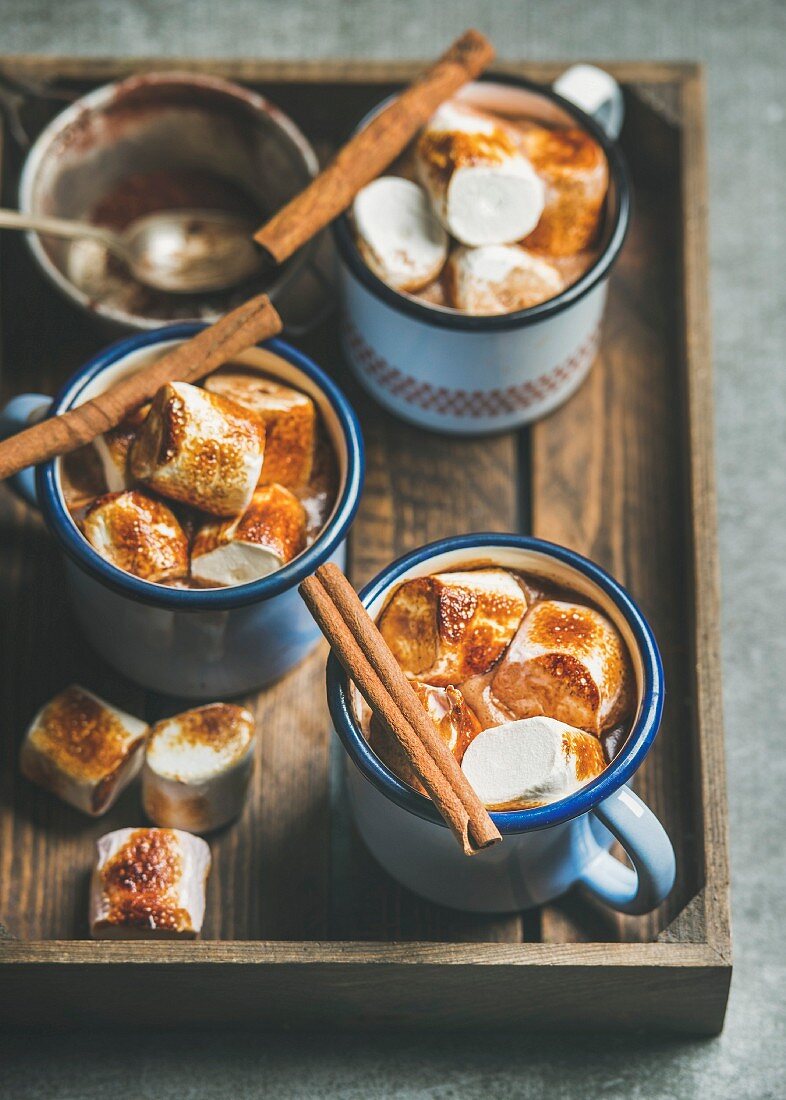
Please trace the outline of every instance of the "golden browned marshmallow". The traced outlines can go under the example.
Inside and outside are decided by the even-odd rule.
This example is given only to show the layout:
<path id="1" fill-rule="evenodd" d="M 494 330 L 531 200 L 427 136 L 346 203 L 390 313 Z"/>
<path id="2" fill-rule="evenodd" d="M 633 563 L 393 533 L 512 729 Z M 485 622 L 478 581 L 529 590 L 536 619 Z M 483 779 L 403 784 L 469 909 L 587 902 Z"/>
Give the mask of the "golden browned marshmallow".
<path id="1" fill-rule="evenodd" d="M 487 807 L 499 809 L 523 808 L 551 803 L 569 796 L 602 773 L 606 764 L 599 740 L 582 730 L 553 719 L 541 716 L 507 723 L 488 729 L 477 735 L 469 746 L 461 766 L 473 788 Z"/>
<path id="2" fill-rule="evenodd" d="M 458 690 L 450 686 L 444 688 L 436 687 L 414 680 L 412 686 L 435 725 L 441 737 L 460 763 L 469 744 L 480 731 L 480 725 Z M 424 789 L 414 772 L 405 753 L 397 740 L 377 716 L 372 715 L 368 729 L 369 744 L 385 765 L 399 778 L 420 792 L 425 793 Z"/>
<path id="3" fill-rule="evenodd" d="M 359 192 L 353 203 L 353 219 L 359 251 L 370 269 L 387 284 L 398 290 L 411 292 L 421 289 L 437 278 L 447 258 L 449 242 L 448 235 L 433 211 L 426 193 L 418 184 L 392 175 L 375 179 Z"/>
<path id="4" fill-rule="evenodd" d="M 534 229 L 543 209 L 545 186 L 519 147 L 519 135 L 502 120 L 453 101 L 441 106 L 422 132 L 416 147 L 416 162 L 419 179 L 428 192 L 437 216 L 448 231 L 461 242 L 472 246 L 509 243 L 521 239 Z"/>
<path id="5" fill-rule="evenodd" d="M 20 769 L 28 779 L 55 794 L 76 808 L 92 816 L 99 816 L 109 809 L 120 793 L 137 774 L 142 765 L 144 744 L 148 733 L 147 724 L 107 703 L 92 693 L 76 685 L 71 685 L 55 697 L 38 712 L 27 731 L 20 751 Z"/>
<path id="6" fill-rule="evenodd" d="M 106 834 L 97 840 L 97 858 L 91 882 L 89 922 L 92 936 L 97 939 L 193 939 L 200 935 L 204 917 L 207 879 L 211 863 L 210 849 L 204 840 L 179 830 L 155 828 L 125 828 Z"/>
<path id="7" fill-rule="evenodd" d="M 218 828 L 238 816 L 242 811 L 253 766 L 255 724 L 253 715 L 243 707 L 226 703 L 214 703 L 187 711 L 158 723 L 152 728 L 146 749 L 142 777 L 142 798 L 145 813 L 156 825 L 202 833 Z"/>
<path id="8" fill-rule="evenodd" d="M 550 299 L 560 293 L 565 284 L 559 271 L 546 260 L 516 245 L 491 245 L 477 248 L 458 247 L 451 254 L 443 276 L 447 295 L 453 307 L 469 314 L 482 315 L 505 314 L 528 308 Z"/>
<path id="9" fill-rule="evenodd" d="M 207 522 L 197 533 L 191 551 L 191 578 L 204 586 L 223 586 L 245 584 L 270 574 L 288 563 L 306 547 L 306 514 L 302 504 L 286 489 L 279 485 L 269 485 L 256 490 L 246 511 L 234 520 Z"/>
<path id="10" fill-rule="evenodd" d="M 604 615 L 585 605 L 545 599 L 530 609 L 493 678 L 492 689 L 496 698 L 518 718 L 543 715 L 599 735 L 625 717 L 630 708 L 631 671 L 625 644 L 618 631 Z"/>
<path id="11" fill-rule="evenodd" d="M 538 127 L 529 129 L 521 135 L 522 147 L 545 186 L 545 205 L 538 224 L 522 242 L 528 247 L 557 256 L 588 250 L 597 239 L 608 188 L 608 164 L 602 148 L 590 135 L 578 128 L 550 130 Z"/>
<path id="12" fill-rule="evenodd" d="M 458 685 L 470 677 L 489 671 L 499 659 L 512 639 L 526 610 L 526 602 L 523 590 L 514 576 L 505 570 L 495 568 L 439 574 L 406 581 L 395 592 L 379 620 L 380 631 L 404 670 L 421 680 L 437 686 Z"/>
<path id="13" fill-rule="evenodd" d="M 188 572 L 188 539 L 172 510 L 163 502 L 139 490 L 133 490 L 101 496 L 87 509 L 83 523 L 84 534 L 91 546 L 107 561 L 125 571 L 150 582 L 161 582 L 186 576 Z"/>
<path id="14" fill-rule="evenodd" d="M 268 379 L 253 371 L 226 370 L 211 375 L 204 383 L 208 391 L 228 398 L 255 413 L 263 420 L 266 429 L 265 452 L 259 485 L 277 483 L 293 490 L 304 487 L 310 479 L 314 461 L 316 430 L 316 410 L 314 402 L 309 396 L 297 390 Z"/>
<path id="15" fill-rule="evenodd" d="M 108 492 L 121 492 L 134 482 L 129 469 L 128 457 L 135 438 L 150 409 L 150 404 L 145 404 L 114 428 L 96 438 L 93 444 L 100 460 Z"/>
<path id="16" fill-rule="evenodd" d="M 265 430 L 262 421 L 230 399 L 186 383 L 172 383 L 161 387 L 131 449 L 130 464 L 132 474 L 163 495 L 220 516 L 238 515 L 247 507 L 260 476 L 265 448 Z"/>

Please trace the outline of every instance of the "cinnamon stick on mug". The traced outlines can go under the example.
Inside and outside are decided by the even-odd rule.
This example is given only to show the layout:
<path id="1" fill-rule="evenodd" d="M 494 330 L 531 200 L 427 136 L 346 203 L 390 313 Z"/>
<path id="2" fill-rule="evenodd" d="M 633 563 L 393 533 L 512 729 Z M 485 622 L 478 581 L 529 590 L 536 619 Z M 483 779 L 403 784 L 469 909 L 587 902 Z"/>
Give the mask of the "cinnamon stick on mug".
<path id="1" fill-rule="evenodd" d="M 300 585 L 301 595 L 341 663 L 370 706 L 383 720 L 401 745 L 415 772 L 448 825 L 457 837 L 465 854 L 470 855 L 501 840 L 501 836 L 486 809 L 464 775 L 453 754 L 444 742 L 375 624 L 347 579 L 337 566 L 328 562 Z"/>
<path id="2" fill-rule="evenodd" d="M 437 108 L 462 86 L 479 75 L 493 60 L 495 51 L 489 41 L 477 30 L 466 30 L 440 58 L 341 148 L 324 170 L 297 196 L 274 215 L 255 235 L 255 240 L 280 264 L 347 208 L 357 193 L 390 165 L 431 117 Z"/>
<path id="3" fill-rule="evenodd" d="M 142 404 L 152 399 L 159 388 L 169 381 L 195 382 L 253 345 L 278 333 L 282 327 L 281 319 L 266 295 L 259 295 L 233 310 L 212 325 L 171 350 L 158 360 L 108 389 L 91 400 L 58 416 L 44 420 L 0 443 L 0 481 L 25 468 L 77 449 L 118 424 Z"/>

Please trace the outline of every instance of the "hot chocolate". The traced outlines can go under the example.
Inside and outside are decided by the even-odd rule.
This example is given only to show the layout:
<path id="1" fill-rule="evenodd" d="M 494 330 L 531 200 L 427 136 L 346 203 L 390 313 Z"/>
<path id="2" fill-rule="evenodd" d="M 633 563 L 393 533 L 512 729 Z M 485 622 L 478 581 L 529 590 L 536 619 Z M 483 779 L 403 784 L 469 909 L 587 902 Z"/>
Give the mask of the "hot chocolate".
<path id="1" fill-rule="evenodd" d="M 619 750 L 630 729 L 635 709 L 634 676 L 629 650 L 615 625 L 587 597 L 534 575 L 486 565 L 407 580 L 392 593 L 377 620 L 380 631 L 412 683 L 440 733 L 488 808 L 509 810 L 541 805 L 566 797 L 600 775 Z M 363 730 L 374 751 L 398 777 L 423 793 L 391 734 L 376 715 L 361 712 Z"/>
<path id="2" fill-rule="evenodd" d="M 338 479 L 336 457 L 316 404 L 309 395 L 249 368 L 230 364 L 206 378 L 201 387 L 179 382 L 161 387 L 153 400 L 111 431 L 63 461 L 63 489 L 75 523 L 92 547 L 107 561 L 145 581 L 179 587 L 223 587 L 253 582 L 283 567 L 315 541 L 328 519 L 336 499 Z"/>
<path id="3" fill-rule="evenodd" d="M 602 147 L 582 128 L 550 125 L 533 118 L 507 117 L 454 100 L 442 105 L 388 176 L 375 180 L 359 193 L 352 209 L 357 248 L 372 271 L 391 287 L 433 306 L 475 315 L 505 314 L 525 309 L 553 298 L 578 279 L 595 261 L 609 181 L 608 165 Z"/>

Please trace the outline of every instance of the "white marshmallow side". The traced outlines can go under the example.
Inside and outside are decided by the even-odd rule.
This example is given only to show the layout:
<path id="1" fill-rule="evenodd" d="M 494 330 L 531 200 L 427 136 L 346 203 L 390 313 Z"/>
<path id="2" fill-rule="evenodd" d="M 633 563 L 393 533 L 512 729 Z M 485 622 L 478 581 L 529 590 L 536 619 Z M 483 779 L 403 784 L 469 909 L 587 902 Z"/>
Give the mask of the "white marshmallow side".
<path id="1" fill-rule="evenodd" d="M 191 564 L 191 577 L 201 585 L 221 587 L 251 583 L 280 569 L 284 563 L 280 557 L 270 550 L 249 542 L 230 541 L 198 556 L 193 556 Z"/>
<path id="2" fill-rule="evenodd" d="M 460 242 L 472 246 L 512 243 L 528 235 L 537 225 L 544 207 L 545 189 L 542 181 L 523 157 L 513 156 L 498 164 L 472 165 L 457 168 L 453 174 L 438 208 L 445 225 Z"/>
<path id="3" fill-rule="evenodd" d="M 554 297 L 561 292 L 565 285 L 561 273 L 547 261 L 515 245 L 491 245 L 478 248 L 458 248 L 452 253 L 448 263 L 445 280 L 452 306 L 467 313 L 481 315 L 502 314 L 528 308 Z"/>
<path id="4" fill-rule="evenodd" d="M 477 735 L 466 749 L 462 764 L 465 775 L 485 806 L 504 806 L 510 804 L 546 804 L 567 797 L 585 785 L 602 772 L 605 765 L 601 747 L 596 739 L 589 734 L 549 718 L 534 717 L 490 728 Z"/>
<path id="5" fill-rule="evenodd" d="M 97 939 L 194 939 L 200 934 L 204 920 L 207 880 L 211 865 L 211 856 L 208 844 L 200 838 L 179 830 L 162 830 L 169 835 L 179 868 L 164 890 L 150 892 L 150 914 L 147 922 L 118 922 L 115 906 L 116 899 L 106 887 L 104 873 L 113 859 L 129 842 L 133 843 L 135 835 L 160 832 L 156 830 L 126 828 L 110 832 L 97 840 L 97 858 L 91 881 L 89 916 L 91 935 Z M 158 907 L 173 911 L 182 909 L 186 925 L 178 929 L 169 928 L 157 920 Z M 145 901 L 143 877 L 146 873 L 143 859 L 137 861 L 140 908 L 144 912 Z"/>
<path id="6" fill-rule="evenodd" d="M 432 210 L 426 193 L 414 182 L 390 176 L 376 179 L 360 191 L 353 204 L 353 216 L 360 251 L 371 270 L 388 285 L 401 291 L 414 291 L 426 286 L 437 278 L 447 258 L 449 242 L 447 234 Z"/>

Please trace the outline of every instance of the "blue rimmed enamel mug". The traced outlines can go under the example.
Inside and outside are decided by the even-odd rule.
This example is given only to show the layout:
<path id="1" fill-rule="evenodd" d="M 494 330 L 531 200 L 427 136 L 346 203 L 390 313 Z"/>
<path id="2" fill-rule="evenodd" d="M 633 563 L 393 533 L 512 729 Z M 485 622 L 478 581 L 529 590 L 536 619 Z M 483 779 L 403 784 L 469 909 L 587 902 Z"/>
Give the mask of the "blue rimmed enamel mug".
<path id="1" fill-rule="evenodd" d="M 652 631 L 629 594 L 600 567 L 570 550 L 530 536 L 501 534 L 477 534 L 441 540 L 408 554 L 383 570 L 361 593 L 363 603 L 375 619 L 395 587 L 411 577 L 487 564 L 538 574 L 589 598 L 617 625 L 629 649 L 636 676 L 637 711 L 629 736 L 615 758 L 599 777 L 569 797 L 543 807 L 492 813 L 504 841 L 467 859 L 429 799 L 400 781 L 371 750 L 356 719 L 354 691 L 334 656 L 328 660 L 327 695 L 333 721 L 346 753 L 346 781 L 351 808 L 358 830 L 377 861 L 403 885 L 434 902 L 459 909 L 481 912 L 515 911 L 543 904 L 578 885 L 614 909 L 633 914 L 647 913 L 661 903 L 674 885 L 675 855 L 666 832 L 654 814 L 627 785 L 650 751 L 661 721 L 664 693 L 662 662 Z M 614 858 L 609 851 L 615 837 L 624 846 L 633 868 Z"/>
<path id="2" fill-rule="evenodd" d="M 180 589 L 141 580 L 113 566 L 94 551 L 79 531 L 64 502 L 59 460 L 50 461 L 15 478 L 15 487 L 28 502 L 39 507 L 49 529 L 65 552 L 68 587 L 76 617 L 91 643 L 111 665 L 144 686 L 164 693 L 197 699 L 230 696 L 269 684 L 287 672 L 311 650 L 321 635 L 297 593 L 297 584 L 325 561 L 344 562 L 346 536 L 358 506 L 364 474 L 363 442 L 356 414 L 339 388 L 313 361 L 282 340 L 274 339 L 233 359 L 309 394 L 316 402 L 337 457 L 339 473 L 338 495 L 330 518 L 316 541 L 291 563 L 271 575 L 245 585 L 213 589 Z M 11 435 L 42 414 L 55 415 L 81 404 L 205 326 L 186 322 L 120 340 L 94 357 L 68 381 L 54 399 L 29 393 L 13 399 L 0 415 L 0 437 Z"/>

